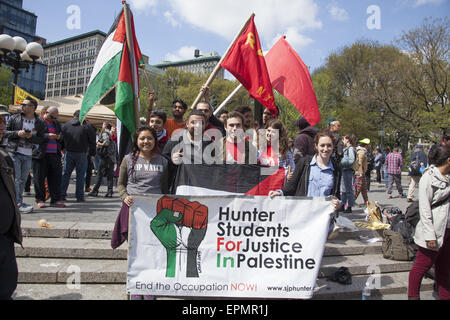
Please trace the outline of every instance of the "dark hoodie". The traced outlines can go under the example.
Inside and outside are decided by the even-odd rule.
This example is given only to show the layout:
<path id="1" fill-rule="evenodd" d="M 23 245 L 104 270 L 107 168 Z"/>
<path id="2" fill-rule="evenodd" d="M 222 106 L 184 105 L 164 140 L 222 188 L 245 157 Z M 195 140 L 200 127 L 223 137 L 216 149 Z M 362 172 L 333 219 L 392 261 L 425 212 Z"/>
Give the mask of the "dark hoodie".
<path id="1" fill-rule="evenodd" d="M 81 125 L 79 119 L 74 118 L 63 125 L 62 129 L 63 137 L 63 142 L 65 150 L 70 152 L 87 153 L 91 150 L 95 150 L 95 133 L 85 124 Z"/>
<path id="2" fill-rule="evenodd" d="M 306 155 L 315 155 L 314 143 L 314 139 L 316 135 L 319 131 L 316 127 L 308 126 L 299 132 L 299 135 L 295 138 L 294 143 L 294 161 L 297 162 L 298 160 Z"/>

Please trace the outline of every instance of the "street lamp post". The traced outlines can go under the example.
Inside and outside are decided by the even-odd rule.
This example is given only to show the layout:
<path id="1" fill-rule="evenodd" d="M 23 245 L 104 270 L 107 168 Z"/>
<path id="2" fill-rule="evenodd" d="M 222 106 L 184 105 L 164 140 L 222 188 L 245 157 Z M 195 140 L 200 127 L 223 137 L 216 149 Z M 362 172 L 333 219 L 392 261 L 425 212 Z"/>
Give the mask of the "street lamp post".
<path id="1" fill-rule="evenodd" d="M 12 37 L 6 34 L 0 34 L 0 66 L 3 64 L 11 67 L 14 75 L 13 85 L 17 85 L 18 77 L 21 69 L 25 69 L 27 73 L 31 64 L 33 70 L 37 60 L 43 55 L 43 48 L 39 43 L 33 42 L 27 43 L 26 40 L 18 36 Z M 14 89 L 13 87 L 12 104 L 14 104 Z"/>

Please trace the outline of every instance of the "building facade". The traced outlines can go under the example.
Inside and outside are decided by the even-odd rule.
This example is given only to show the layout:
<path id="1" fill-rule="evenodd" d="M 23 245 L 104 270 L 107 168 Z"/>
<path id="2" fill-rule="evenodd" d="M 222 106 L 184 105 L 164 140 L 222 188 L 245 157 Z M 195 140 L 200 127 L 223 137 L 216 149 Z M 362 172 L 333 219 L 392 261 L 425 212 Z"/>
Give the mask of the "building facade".
<path id="1" fill-rule="evenodd" d="M 200 75 L 210 75 L 221 58 L 217 52 L 213 52 L 205 54 L 201 56 L 196 52 L 193 59 L 183 60 L 172 62 L 163 62 L 159 64 L 154 65 L 154 67 L 164 70 L 164 71 L 169 68 L 175 68 L 181 71 L 185 72 L 189 72 Z M 224 72 L 223 67 L 218 74 L 216 78 L 224 79 Z"/>
<path id="2" fill-rule="evenodd" d="M 0 0 L 0 34 L 7 34 L 13 37 L 15 36 L 19 36 L 23 38 L 28 42 L 33 42 L 35 41 L 44 44 L 46 40 L 37 36 L 36 35 L 37 16 L 34 14 L 23 9 L 23 0 Z M 28 72 L 21 70 L 18 79 L 17 85 L 37 97 L 42 99 L 45 95 L 45 87 L 47 67 L 43 63 L 37 62 L 34 67 L 30 67 Z"/>
<path id="3" fill-rule="evenodd" d="M 98 30 L 94 31 L 48 44 L 44 48 L 43 62 L 48 65 L 46 88 L 45 93 L 45 97 L 50 99 L 54 97 L 67 96 L 73 96 L 79 94 L 83 94 L 86 90 L 98 54 L 106 38 L 106 34 Z"/>

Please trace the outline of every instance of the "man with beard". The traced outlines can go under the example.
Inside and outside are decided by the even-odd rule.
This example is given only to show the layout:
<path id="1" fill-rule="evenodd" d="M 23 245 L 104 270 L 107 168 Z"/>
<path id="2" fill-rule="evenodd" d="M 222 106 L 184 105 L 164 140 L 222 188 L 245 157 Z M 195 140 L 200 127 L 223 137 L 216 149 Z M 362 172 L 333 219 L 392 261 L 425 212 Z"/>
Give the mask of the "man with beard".
<path id="1" fill-rule="evenodd" d="M 186 127 L 176 139 L 172 139 L 167 142 L 161 154 L 164 157 L 169 160 L 169 186 L 172 186 L 178 167 L 181 163 L 190 164 L 199 164 L 204 163 L 203 154 L 204 149 L 213 141 L 210 139 L 203 139 L 203 134 L 207 124 L 207 120 L 205 114 L 199 110 L 193 110 L 189 115 L 186 122 Z"/>
<path id="2" fill-rule="evenodd" d="M 184 129 L 186 125 L 186 123 L 183 119 L 184 116 L 187 110 L 187 105 L 184 101 L 180 99 L 177 99 L 173 101 L 172 106 L 172 111 L 173 119 L 167 119 L 165 124 L 165 128 L 167 132 L 167 136 L 171 139 L 173 132 L 180 129 Z M 150 121 L 150 117 L 149 119 L 148 123 Z"/>
<path id="3" fill-rule="evenodd" d="M 256 164 L 257 156 L 257 150 L 244 136 L 243 128 L 245 120 L 241 113 L 237 112 L 231 112 L 228 117 L 225 123 L 226 135 L 222 140 L 222 149 L 223 158 L 225 163 L 232 163 L 247 164 L 251 163 Z"/>

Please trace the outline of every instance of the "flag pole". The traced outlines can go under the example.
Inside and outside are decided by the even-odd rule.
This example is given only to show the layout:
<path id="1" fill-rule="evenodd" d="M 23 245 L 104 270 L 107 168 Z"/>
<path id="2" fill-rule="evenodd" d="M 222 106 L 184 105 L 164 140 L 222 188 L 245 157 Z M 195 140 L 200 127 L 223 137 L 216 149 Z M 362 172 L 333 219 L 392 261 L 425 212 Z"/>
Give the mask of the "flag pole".
<path id="1" fill-rule="evenodd" d="M 214 112 L 215 117 L 219 112 L 225 105 L 229 103 L 229 102 L 237 93 L 243 86 L 241 83 L 240 85 L 235 88 L 234 90 L 222 103 Z"/>
<path id="2" fill-rule="evenodd" d="M 135 128 L 139 128 L 139 114 L 138 101 L 138 97 L 136 97 L 136 91 L 137 83 L 135 82 L 136 76 L 136 65 L 134 60 L 135 58 L 133 39 L 131 28 L 129 10 L 129 6 L 125 0 L 121 0 L 124 8 L 124 14 L 126 30 L 126 39 L 129 52 L 130 68 L 131 66 L 132 76 L 133 91 L 134 99 L 134 110 L 135 124 Z M 135 133 L 130 132 L 131 136 Z"/>
<path id="3" fill-rule="evenodd" d="M 217 64 L 215 68 L 209 77 L 204 86 L 209 87 L 217 75 L 221 68 L 221 64 L 228 54 L 235 42 L 239 37 L 245 29 L 251 20 L 255 15 L 253 12 L 248 19 L 242 27 L 229 46 L 225 53 Z M 195 109 L 194 108 L 203 96 L 204 94 L 203 90 L 201 90 L 191 107 L 191 109 Z"/>

